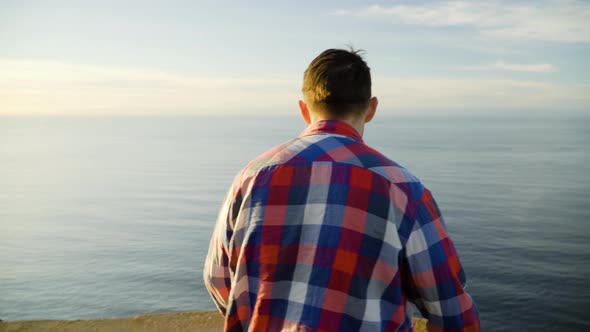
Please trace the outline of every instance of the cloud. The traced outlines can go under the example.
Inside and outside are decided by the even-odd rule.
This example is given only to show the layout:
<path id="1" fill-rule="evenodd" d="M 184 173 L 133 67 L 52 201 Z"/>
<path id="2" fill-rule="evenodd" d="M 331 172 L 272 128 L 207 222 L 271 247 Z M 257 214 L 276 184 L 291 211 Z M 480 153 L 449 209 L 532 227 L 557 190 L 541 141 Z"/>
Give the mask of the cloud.
<path id="1" fill-rule="evenodd" d="M 287 112 L 295 108 L 299 90 L 299 85 L 297 79 L 270 79 L 219 77 L 206 77 L 166 72 L 149 69 L 133 69 L 104 66 L 92 66 L 41 60 L 22 60 L 0 59 L 0 114 L 55 114 L 134 114 L 165 113 L 214 113 L 264 110 L 278 112 Z"/>
<path id="2" fill-rule="evenodd" d="M 460 110 L 476 113 L 482 110 L 492 110 L 496 111 L 509 110 L 587 110 L 590 106 L 590 96 L 587 92 L 590 88 L 590 84 L 560 84 L 540 81 L 520 80 L 476 79 L 416 77 L 394 78 L 376 77 L 374 81 L 374 94 L 379 97 L 381 109 L 388 109 L 396 112 Z"/>
<path id="3" fill-rule="evenodd" d="M 343 9 L 333 12 L 337 15 L 390 19 L 396 23 L 434 27 L 448 27 L 455 26 L 472 27 L 484 34 L 503 38 L 539 40 L 562 42 L 590 42 L 590 2 L 574 0 L 551 0 L 538 2 L 520 3 L 513 1 L 460 1 L 438 2 L 402 5 L 373 5 L 359 9 Z"/>
<path id="4" fill-rule="evenodd" d="M 513 71 L 517 72 L 540 73 L 549 73 L 556 72 L 558 68 L 550 64 L 545 63 L 527 64 L 521 64 L 507 63 L 503 61 L 498 61 L 494 63 L 476 66 L 461 66 L 457 69 L 468 70 L 492 70 Z"/>
<path id="5" fill-rule="evenodd" d="M 514 64 L 506 63 L 501 61 L 495 63 L 492 67 L 503 70 L 523 72 L 547 73 L 554 72 L 557 70 L 553 65 L 544 63 L 538 64 Z"/>
<path id="6" fill-rule="evenodd" d="M 293 114 L 297 112 L 297 101 L 300 97 L 300 76 L 282 79 L 260 78 L 204 77 L 145 69 L 132 69 L 104 66 L 91 66 L 39 60 L 16 60 L 0 59 L 0 114 L 166 114 L 170 113 L 177 114 Z M 373 91 L 379 98 L 382 112 L 392 111 L 399 112 L 464 110 L 468 111 L 514 109 L 587 109 L 590 105 L 589 84 L 562 84 L 539 81 L 500 80 L 421 77 L 393 78 L 374 76 Z M 544 70 L 544 66 L 501 64 L 509 69 Z"/>

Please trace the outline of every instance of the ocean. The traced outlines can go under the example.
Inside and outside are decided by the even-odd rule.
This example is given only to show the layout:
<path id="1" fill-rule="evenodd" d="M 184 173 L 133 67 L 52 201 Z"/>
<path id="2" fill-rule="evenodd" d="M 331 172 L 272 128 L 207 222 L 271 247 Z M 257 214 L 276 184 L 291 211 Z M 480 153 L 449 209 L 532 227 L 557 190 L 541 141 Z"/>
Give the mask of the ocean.
<path id="1" fill-rule="evenodd" d="M 7 320 L 115 317 L 166 311 L 211 310 L 215 308 L 201 281 L 202 266 L 217 211 L 234 176 L 247 162 L 267 149 L 298 134 L 306 127 L 296 116 L 239 116 L 2 116 L 0 120 L 0 319 Z M 467 274 L 469 291 L 480 307 L 484 331 L 577 331 L 590 330 L 589 311 L 590 301 L 590 114 L 570 113 L 535 115 L 531 113 L 509 114 L 480 115 L 392 116 L 379 115 L 366 127 L 365 142 L 411 170 L 430 188 L 440 207 Z"/>

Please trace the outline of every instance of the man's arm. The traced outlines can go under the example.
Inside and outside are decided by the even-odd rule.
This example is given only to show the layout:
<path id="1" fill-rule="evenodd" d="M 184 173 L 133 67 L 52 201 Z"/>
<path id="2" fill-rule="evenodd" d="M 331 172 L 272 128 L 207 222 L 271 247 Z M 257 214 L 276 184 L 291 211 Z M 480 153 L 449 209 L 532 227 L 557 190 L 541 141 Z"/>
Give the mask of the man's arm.
<path id="1" fill-rule="evenodd" d="M 464 289 L 466 278 L 453 243 L 448 235 L 441 215 L 436 203 L 428 190 L 424 189 L 418 210 L 417 220 L 406 244 L 405 251 L 405 260 L 402 265 L 404 276 L 406 294 L 428 320 L 428 332 L 447 331 L 480 331 L 480 325 L 479 312 L 476 304 Z"/>
<path id="2" fill-rule="evenodd" d="M 225 315 L 227 308 L 229 295 L 231 288 L 231 281 L 229 243 L 232 236 L 232 231 L 235 220 L 235 213 L 236 205 L 239 205 L 239 190 L 236 190 L 235 181 L 228 193 L 220 210 L 210 243 L 208 253 L 206 257 L 203 272 L 203 277 L 205 285 L 220 312 Z"/>

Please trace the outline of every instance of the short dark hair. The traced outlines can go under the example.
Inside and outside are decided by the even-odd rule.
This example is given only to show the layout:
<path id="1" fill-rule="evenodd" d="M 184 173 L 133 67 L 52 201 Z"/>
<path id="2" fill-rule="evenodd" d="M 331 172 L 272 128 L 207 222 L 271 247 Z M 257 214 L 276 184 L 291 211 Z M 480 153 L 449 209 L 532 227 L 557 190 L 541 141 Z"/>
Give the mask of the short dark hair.
<path id="1" fill-rule="evenodd" d="M 305 100 L 311 108 L 325 111 L 334 116 L 344 116 L 361 112 L 368 106 L 371 98 L 371 80 L 370 69 L 360 54 L 361 50 L 328 49 L 323 52 L 312 61 L 304 73 L 303 86 L 302 90 Z"/>

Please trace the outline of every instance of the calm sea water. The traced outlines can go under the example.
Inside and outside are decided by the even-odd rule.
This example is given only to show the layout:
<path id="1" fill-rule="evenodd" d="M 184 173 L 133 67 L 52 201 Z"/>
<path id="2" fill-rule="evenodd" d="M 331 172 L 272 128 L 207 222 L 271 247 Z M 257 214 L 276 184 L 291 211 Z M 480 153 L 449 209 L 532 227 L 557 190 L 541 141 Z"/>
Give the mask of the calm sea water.
<path id="1" fill-rule="evenodd" d="M 201 281 L 201 268 L 219 205 L 234 175 L 252 158 L 279 142 L 285 141 L 305 128 L 296 117 L 193 117 L 0 117 L 0 319 L 62 319 L 123 316 L 152 312 L 215 309 Z M 561 116 L 380 117 L 367 127 L 365 141 L 413 171 L 434 192 L 468 275 L 468 289 L 479 304 L 485 331 L 589 330 L 590 279 L 590 115 Z"/>

